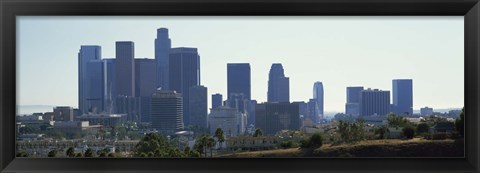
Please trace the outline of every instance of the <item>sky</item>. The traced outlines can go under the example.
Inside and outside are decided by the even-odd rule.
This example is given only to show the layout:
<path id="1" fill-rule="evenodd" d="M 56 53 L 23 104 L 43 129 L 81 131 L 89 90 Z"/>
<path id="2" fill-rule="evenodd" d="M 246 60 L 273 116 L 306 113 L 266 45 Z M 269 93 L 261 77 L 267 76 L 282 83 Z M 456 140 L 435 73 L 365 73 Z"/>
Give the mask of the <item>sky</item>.
<path id="1" fill-rule="evenodd" d="M 133 41 L 135 45 L 135 58 L 154 58 L 154 40 L 156 36 L 156 29 L 163 27 L 168 28 L 173 47 L 197 47 L 200 55 L 201 69 L 201 84 L 208 88 L 208 99 L 210 108 L 212 94 L 219 93 L 226 95 L 227 89 L 227 63 L 250 63 L 251 71 L 252 98 L 260 102 L 266 101 L 267 93 L 268 73 L 272 63 L 282 63 L 286 76 L 290 78 L 290 101 L 306 101 L 313 97 L 313 83 L 320 80 L 324 87 L 324 107 L 327 112 L 343 112 L 345 108 L 347 86 L 358 86 L 392 91 L 392 79 L 413 79 L 413 108 L 418 109 L 426 106 L 435 108 L 458 108 L 464 106 L 464 25 L 463 16 L 329 16 L 267 16 L 263 17 L 255 16 L 129 16 L 17 16 L 17 105 L 49 105 L 78 107 L 78 79 L 77 54 L 81 45 L 98 45 L 102 47 L 102 58 L 115 58 L 115 41 Z"/>

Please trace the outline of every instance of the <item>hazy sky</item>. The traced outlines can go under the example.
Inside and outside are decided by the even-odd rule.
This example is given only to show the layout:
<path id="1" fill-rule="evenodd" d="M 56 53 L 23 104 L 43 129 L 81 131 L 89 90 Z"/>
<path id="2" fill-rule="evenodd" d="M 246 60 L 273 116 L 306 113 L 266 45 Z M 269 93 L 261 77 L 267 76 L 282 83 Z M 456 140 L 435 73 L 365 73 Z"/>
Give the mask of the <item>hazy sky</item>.
<path id="1" fill-rule="evenodd" d="M 225 97 L 227 89 L 226 64 L 242 62 L 251 64 L 252 98 L 260 102 L 266 101 L 268 72 L 272 63 L 282 63 L 287 77 L 290 77 L 290 101 L 308 101 L 313 95 L 313 85 L 315 81 L 323 82 L 325 94 L 325 111 L 344 111 L 347 86 L 360 86 L 392 91 L 392 79 L 413 79 L 413 89 L 414 109 L 427 106 L 435 108 L 463 107 L 464 101 L 464 28 L 463 16 L 447 17 L 336 17 L 330 16 L 292 17 L 123 17 L 33 17 L 23 16 L 17 18 L 17 100 L 19 105 L 66 105 L 76 107 L 78 98 L 77 54 L 81 45 L 101 45 L 103 58 L 115 58 L 115 41 L 135 41 L 135 58 L 154 58 L 154 42 L 157 28 L 168 27 L 173 47 L 196 47 L 199 51 L 201 63 L 201 84 L 208 88 L 210 108 L 211 94 L 220 93 Z"/>

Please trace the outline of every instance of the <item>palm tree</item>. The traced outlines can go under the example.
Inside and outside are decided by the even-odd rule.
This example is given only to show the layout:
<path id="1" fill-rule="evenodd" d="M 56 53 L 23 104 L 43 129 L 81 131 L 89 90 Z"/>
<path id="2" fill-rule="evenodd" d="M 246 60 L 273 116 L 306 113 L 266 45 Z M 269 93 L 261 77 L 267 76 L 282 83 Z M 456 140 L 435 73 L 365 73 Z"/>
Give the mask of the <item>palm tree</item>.
<path id="1" fill-rule="evenodd" d="M 225 140 L 224 133 L 222 129 L 221 128 L 217 128 L 215 134 L 215 136 L 220 144 L 220 149 L 222 145 Z"/>
<path id="2" fill-rule="evenodd" d="M 212 152 L 213 148 L 214 147 L 216 142 L 215 141 L 213 137 L 209 136 L 208 135 L 206 143 L 208 148 L 210 148 L 210 154 L 211 158 L 213 156 Z"/>

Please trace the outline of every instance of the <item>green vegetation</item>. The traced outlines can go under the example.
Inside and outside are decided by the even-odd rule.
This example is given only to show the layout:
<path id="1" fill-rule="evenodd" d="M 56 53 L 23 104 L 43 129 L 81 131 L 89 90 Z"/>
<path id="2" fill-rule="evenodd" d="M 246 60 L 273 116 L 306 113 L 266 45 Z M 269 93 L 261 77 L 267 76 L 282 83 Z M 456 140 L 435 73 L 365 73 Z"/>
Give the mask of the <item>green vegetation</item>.
<path id="1" fill-rule="evenodd" d="M 460 118 L 455 120 L 455 125 L 456 129 L 461 136 L 463 137 L 464 135 L 464 119 L 465 115 L 464 108 L 462 108 L 462 110 L 460 114 Z"/>
<path id="2" fill-rule="evenodd" d="M 215 132 L 215 138 L 216 136 L 218 143 L 219 141 L 219 143 L 221 147 L 224 141 L 225 143 L 225 139 L 223 130 L 221 128 L 217 128 Z"/>
<path id="3" fill-rule="evenodd" d="M 385 139 L 386 136 L 384 135 L 387 133 L 389 133 L 389 129 L 388 128 L 384 126 L 381 126 L 377 128 L 374 131 L 374 133 L 377 137 L 377 139 Z"/>
<path id="4" fill-rule="evenodd" d="M 429 128 L 429 125 L 426 123 L 419 123 L 421 124 L 417 125 L 416 132 L 418 135 L 423 135 L 428 134 L 430 126 Z"/>
<path id="5" fill-rule="evenodd" d="M 69 147 L 66 152 L 66 156 L 69 157 L 75 157 L 74 147 L 73 149 L 73 147 Z"/>
<path id="6" fill-rule="evenodd" d="M 313 149 L 321 147 L 323 144 L 323 140 L 324 142 L 323 136 L 319 133 L 314 133 L 313 135 L 302 140 L 301 141 L 301 147 L 304 148 L 308 148 Z"/>
<path id="7" fill-rule="evenodd" d="M 47 156 L 50 157 L 56 157 L 57 153 L 57 150 L 53 150 L 49 151 L 49 152 Z"/>
<path id="8" fill-rule="evenodd" d="M 89 148 L 85 151 L 84 156 L 85 157 L 95 157 L 95 154 L 91 148 Z"/>
<path id="9" fill-rule="evenodd" d="M 256 137 L 263 136 L 263 131 L 262 133 L 261 129 L 257 128 L 254 133 L 253 137 Z"/>
<path id="10" fill-rule="evenodd" d="M 29 157 L 29 154 L 28 153 L 24 151 L 21 151 L 17 153 L 16 156 L 17 157 Z"/>
<path id="11" fill-rule="evenodd" d="M 339 124 L 336 132 L 340 134 L 340 139 L 336 142 L 337 144 L 342 143 L 355 143 L 365 139 L 365 135 L 364 128 L 365 124 L 363 120 L 362 119 L 358 119 L 357 121 L 352 123 L 344 121 L 339 121 Z"/>
<path id="12" fill-rule="evenodd" d="M 396 115 L 392 113 L 389 113 L 387 118 L 388 124 L 389 126 L 394 127 L 403 127 L 409 124 L 408 120 L 406 118 L 399 116 Z"/>
<path id="13" fill-rule="evenodd" d="M 212 157 L 212 150 L 215 145 L 215 141 L 209 134 L 203 136 L 195 143 L 194 148 L 198 153 L 203 154 L 204 154 L 205 157 L 207 157 L 207 150 L 210 149 L 210 154 Z"/>
<path id="14" fill-rule="evenodd" d="M 414 137 L 415 133 L 415 128 L 412 126 L 407 126 L 403 128 L 402 131 L 402 135 L 408 139 L 412 139 Z"/>

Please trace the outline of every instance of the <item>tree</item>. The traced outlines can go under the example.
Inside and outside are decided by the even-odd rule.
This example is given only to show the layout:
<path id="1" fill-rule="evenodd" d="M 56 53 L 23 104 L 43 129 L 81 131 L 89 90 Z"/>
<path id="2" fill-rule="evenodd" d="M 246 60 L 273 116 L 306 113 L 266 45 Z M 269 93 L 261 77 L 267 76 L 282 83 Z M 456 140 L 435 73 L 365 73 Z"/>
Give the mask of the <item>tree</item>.
<path id="1" fill-rule="evenodd" d="M 262 133 L 261 129 L 257 128 L 254 133 L 253 137 L 256 137 L 263 136 L 263 131 Z"/>
<path id="2" fill-rule="evenodd" d="M 319 133 L 314 133 L 312 136 L 302 139 L 300 143 L 302 148 L 313 148 L 313 149 L 321 147 L 323 144 L 323 136 Z"/>
<path id="3" fill-rule="evenodd" d="M 385 138 L 385 134 L 389 131 L 387 127 L 383 126 L 376 128 L 374 132 L 374 134 L 379 136 L 378 138 L 380 139 L 384 139 Z"/>
<path id="4" fill-rule="evenodd" d="M 464 109 L 463 107 L 462 110 L 460 114 L 460 118 L 455 120 L 455 127 L 458 133 L 462 136 L 464 136 L 464 118 L 465 114 Z"/>
<path id="5" fill-rule="evenodd" d="M 215 138 L 216 136 L 218 143 L 219 141 L 220 146 L 220 148 L 225 140 L 224 133 L 222 129 L 221 128 L 217 128 L 215 132 Z"/>
<path id="6" fill-rule="evenodd" d="M 410 126 L 407 126 L 403 128 L 402 131 L 403 137 L 404 135 L 407 139 L 411 139 L 413 138 L 415 134 L 415 130 L 414 127 Z"/>
<path id="7" fill-rule="evenodd" d="M 84 156 L 85 157 L 94 157 L 94 153 L 92 149 L 90 148 L 89 148 L 85 151 Z"/>
<path id="8" fill-rule="evenodd" d="M 23 151 L 19 152 L 16 154 L 16 157 L 29 157 L 29 154 L 27 152 Z"/>
<path id="9" fill-rule="evenodd" d="M 50 152 L 49 150 L 48 157 L 56 157 L 57 153 L 57 150 L 51 150 Z"/>
<path id="10" fill-rule="evenodd" d="M 356 122 L 352 123 L 340 120 L 336 130 L 340 135 L 340 141 L 338 142 L 345 143 L 354 143 L 362 140 L 365 138 L 364 125 L 365 127 L 364 120 L 360 119 Z"/>
<path id="11" fill-rule="evenodd" d="M 428 124 L 426 123 L 419 123 L 421 124 L 417 125 L 416 132 L 417 130 L 417 134 L 425 134 L 429 132 L 429 128 L 430 128 Z"/>
<path id="12" fill-rule="evenodd" d="M 388 125 L 394 127 L 403 127 L 407 125 L 408 124 L 408 120 L 406 118 L 399 116 L 396 115 L 392 113 L 391 112 L 388 116 L 387 121 L 388 121 Z"/>
<path id="13" fill-rule="evenodd" d="M 163 135 L 155 133 L 149 133 L 145 135 L 135 147 L 134 151 L 134 155 L 137 157 L 183 157 L 183 153 L 175 146 L 167 140 L 167 138 Z"/>
<path id="14" fill-rule="evenodd" d="M 74 148 L 73 147 L 69 147 L 66 152 L 66 156 L 70 157 L 74 157 L 75 155 Z"/>
<path id="15" fill-rule="evenodd" d="M 74 156 L 77 157 L 83 157 L 82 153 L 78 153 Z"/>
<path id="16" fill-rule="evenodd" d="M 214 147 L 216 142 L 215 141 L 213 137 L 208 136 L 207 141 L 207 147 L 210 148 L 210 154 L 211 158 L 213 156 L 212 153 L 213 147 Z"/>

